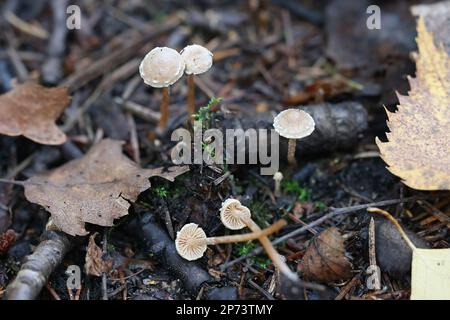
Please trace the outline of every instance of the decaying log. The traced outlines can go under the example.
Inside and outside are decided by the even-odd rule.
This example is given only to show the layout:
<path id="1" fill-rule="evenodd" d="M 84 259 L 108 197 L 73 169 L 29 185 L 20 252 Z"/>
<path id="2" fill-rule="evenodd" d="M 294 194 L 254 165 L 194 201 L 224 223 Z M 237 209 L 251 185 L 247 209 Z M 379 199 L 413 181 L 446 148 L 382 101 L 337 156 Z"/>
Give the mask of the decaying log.
<path id="1" fill-rule="evenodd" d="M 356 102 L 343 102 L 335 104 L 325 103 L 303 107 L 302 110 L 306 111 L 314 118 L 316 125 L 315 131 L 308 137 L 297 141 L 296 157 L 301 158 L 307 155 L 340 150 L 350 149 L 355 146 L 362 132 L 366 130 L 368 126 L 367 112 L 363 106 Z M 273 129 L 273 119 L 277 114 L 273 112 L 266 112 L 262 113 L 255 113 L 250 116 L 226 115 L 219 113 L 215 116 L 214 127 L 224 129 L 243 129 L 244 131 L 251 128 L 256 129 Z M 280 137 L 280 156 L 286 159 L 287 149 L 287 139 Z"/>
<path id="2" fill-rule="evenodd" d="M 158 224 L 152 214 L 147 213 L 140 219 L 138 229 L 140 234 L 139 238 L 147 249 L 152 251 L 155 255 L 161 259 L 162 263 L 171 273 L 182 281 L 185 288 L 192 293 L 196 293 L 204 283 L 212 281 L 212 277 L 195 262 L 192 262 L 185 260 L 177 253 L 174 241 L 170 239 L 166 232 Z"/>
<path id="3" fill-rule="evenodd" d="M 32 300 L 36 298 L 45 284 L 46 284 L 53 270 L 61 263 L 64 256 L 70 250 L 72 242 L 68 235 L 61 232 L 47 231 L 41 237 L 42 241 L 33 253 L 26 258 L 21 268 L 16 277 L 7 287 L 4 299 L 9 300 Z"/>

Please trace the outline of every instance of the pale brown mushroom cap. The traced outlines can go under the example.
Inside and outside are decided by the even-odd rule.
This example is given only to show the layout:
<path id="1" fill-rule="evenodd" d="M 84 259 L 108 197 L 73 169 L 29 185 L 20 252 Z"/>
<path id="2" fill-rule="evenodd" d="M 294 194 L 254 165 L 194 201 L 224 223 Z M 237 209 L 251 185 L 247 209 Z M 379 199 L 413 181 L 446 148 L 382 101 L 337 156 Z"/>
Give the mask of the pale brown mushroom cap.
<path id="1" fill-rule="evenodd" d="M 179 254 L 185 259 L 191 261 L 196 260 L 202 257 L 207 249 L 207 245 L 204 240 L 207 238 L 205 232 L 196 223 L 190 223 L 183 226 L 181 230 L 177 232 L 177 236 L 175 242 L 176 249 Z"/>
<path id="2" fill-rule="evenodd" d="M 313 118 L 306 112 L 302 110 L 296 109 L 287 109 L 278 114 L 274 119 L 273 125 L 276 131 L 279 135 L 289 139 L 300 139 L 310 135 L 315 129 L 315 123 Z"/>
<path id="3" fill-rule="evenodd" d="M 140 74 L 146 84 L 156 88 L 168 87 L 176 82 L 183 75 L 185 68 L 184 60 L 182 59 L 180 54 L 176 50 L 166 47 L 156 47 L 146 54 L 139 67 Z"/>
<path id="4" fill-rule="evenodd" d="M 233 230 L 238 230 L 247 226 L 243 221 L 243 219 L 251 219 L 251 213 L 249 209 L 241 204 L 239 200 L 233 199 L 228 199 L 222 203 L 222 206 L 220 210 L 220 217 L 222 222 L 226 228 Z"/>
<path id="5" fill-rule="evenodd" d="M 209 50 L 204 47 L 199 45 L 194 44 L 185 47 L 181 52 L 181 55 L 184 61 L 186 66 L 185 70 L 186 74 L 195 74 L 193 75 L 201 74 L 207 71 L 211 68 L 213 61 L 213 54 Z"/>

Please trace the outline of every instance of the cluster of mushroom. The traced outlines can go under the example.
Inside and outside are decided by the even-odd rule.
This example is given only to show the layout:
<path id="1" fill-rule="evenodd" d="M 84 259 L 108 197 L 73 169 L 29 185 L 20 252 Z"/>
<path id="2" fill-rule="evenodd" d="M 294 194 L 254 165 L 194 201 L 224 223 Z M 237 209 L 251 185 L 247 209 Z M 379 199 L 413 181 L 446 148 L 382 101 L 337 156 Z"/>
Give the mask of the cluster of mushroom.
<path id="1" fill-rule="evenodd" d="M 157 47 L 148 52 L 142 61 L 139 67 L 140 74 L 146 84 L 155 88 L 162 88 L 163 92 L 163 96 L 160 107 L 160 119 L 158 127 L 165 130 L 169 117 L 169 109 L 170 96 L 169 87 L 181 78 L 185 72 L 188 76 L 188 112 L 191 116 L 195 111 L 195 90 L 194 75 L 202 74 L 211 68 L 213 61 L 213 54 L 206 48 L 197 44 L 193 44 L 185 47 L 180 53 L 171 48 L 165 47 Z"/>
<path id="2" fill-rule="evenodd" d="M 286 224 L 285 220 L 280 220 L 269 227 L 263 230 L 252 220 L 250 210 L 235 199 L 228 199 L 222 203 L 220 214 L 220 218 L 225 227 L 231 230 L 239 230 L 247 226 L 251 231 L 250 233 L 228 236 L 207 238 L 205 233 L 198 225 L 191 223 L 184 226 L 177 234 L 175 242 L 177 252 L 184 258 L 191 261 L 201 258 L 204 254 L 208 245 L 212 244 L 241 242 L 258 239 L 269 257 L 280 271 L 282 273 L 290 279 L 294 281 L 298 280 L 297 274 L 289 269 L 283 259 L 278 253 L 268 238 L 269 235 L 279 230 Z"/>

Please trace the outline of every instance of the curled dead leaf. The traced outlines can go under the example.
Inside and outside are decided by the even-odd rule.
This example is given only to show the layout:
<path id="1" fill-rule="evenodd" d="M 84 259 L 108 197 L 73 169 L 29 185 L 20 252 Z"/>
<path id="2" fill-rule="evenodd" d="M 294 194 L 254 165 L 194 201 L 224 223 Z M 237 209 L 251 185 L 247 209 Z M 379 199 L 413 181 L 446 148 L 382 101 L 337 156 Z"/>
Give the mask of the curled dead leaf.
<path id="1" fill-rule="evenodd" d="M 99 276 L 103 273 L 108 273 L 112 268 L 112 260 L 103 260 L 103 254 L 102 250 L 95 242 L 95 238 L 98 233 L 95 233 L 90 236 L 85 259 L 85 270 L 88 275 Z"/>
<path id="2" fill-rule="evenodd" d="M 150 188 L 149 177 L 158 176 L 171 181 L 188 170 L 188 166 L 173 167 L 166 171 L 162 168 L 144 169 L 122 154 L 122 142 L 117 140 L 105 139 L 93 146 L 84 157 L 72 161 L 58 168 L 46 173 L 37 175 L 24 182 L 26 198 L 31 202 L 39 204 L 51 213 L 54 224 L 61 230 L 71 235 L 86 235 L 85 222 L 103 226 L 112 226 L 114 220 L 128 214 L 130 203 L 135 201 L 140 193 Z"/>
<path id="3" fill-rule="evenodd" d="M 327 283 L 342 280 L 346 280 L 352 277 L 352 266 L 345 253 L 344 239 L 336 227 L 332 227 L 320 233 L 317 237 L 313 238 L 298 266 L 299 271 L 304 279 Z"/>
<path id="4" fill-rule="evenodd" d="M 70 101 L 70 97 L 66 88 L 46 88 L 34 83 L 27 83 L 18 85 L 12 90 L 0 96 L 0 133 L 11 136 L 17 136 L 22 135 L 38 143 L 50 145 L 58 145 L 66 142 L 66 135 L 56 126 L 55 121 L 61 114 Z"/>

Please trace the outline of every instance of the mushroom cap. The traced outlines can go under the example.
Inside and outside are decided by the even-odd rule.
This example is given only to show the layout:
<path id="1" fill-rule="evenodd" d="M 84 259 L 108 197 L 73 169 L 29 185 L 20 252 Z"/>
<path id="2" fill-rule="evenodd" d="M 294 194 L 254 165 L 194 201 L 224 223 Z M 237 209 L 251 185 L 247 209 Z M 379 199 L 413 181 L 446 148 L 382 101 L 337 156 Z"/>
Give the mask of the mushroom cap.
<path id="1" fill-rule="evenodd" d="M 289 139 L 300 139 L 310 135 L 314 131 L 315 127 L 315 122 L 313 118 L 306 112 L 302 110 L 296 109 L 287 109 L 278 114 L 274 119 L 273 125 L 276 131 L 279 135 Z"/>
<path id="2" fill-rule="evenodd" d="M 184 61 L 176 50 L 166 47 L 156 47 L 146 54 L 139 67 L 140 74 L 146 84 L 156 88 L 168 87 L 177 81 L 183 75 L 185 67 Z"/>
<path id="3" fill-rule="evenodd" d="M 283 178 L 283 174 L 282 173 L 278 171 L 278 172 L 275 173 L 273 177 L 274 180 L 279 180 L 280 182 Z"/>
<path id="4" fill-rule="evenodd" d="M 226 228 L 233 230 L 238 230 L 247 226 L 241 219 L 247 219 L 251 218 L 251 213 L 249 209 L 241 204 L 239 200 L 233 199 L 228 199 L 223 202 L 220 211 L 220 217 L 222 222 Z"/>
<path id="5" fill-rule="evenodd" d="M 183 226 L 180 231 L 177 232 L 177 236 L 175 242 L 176 249 L 179 254 L 185 259 L 191 261 L 196 260 L 202 257 L 207 249 L 207 245 L 203 240 L 207 239 L 205 232 L 196 223 L 190 223 Z"/>
<path id="6" fill-rule="evenodd" d="M 186 66 L 185 70 L 186 74 L 195 74 L 193 75 L 201 74 L 207 71 L 211 68 L 213 61 L 213 54 L 209 50 L 204 47 L 199 45 L 194 44 L 185 47 L 181 52 L 181 55 L 184 61 Z"/>

